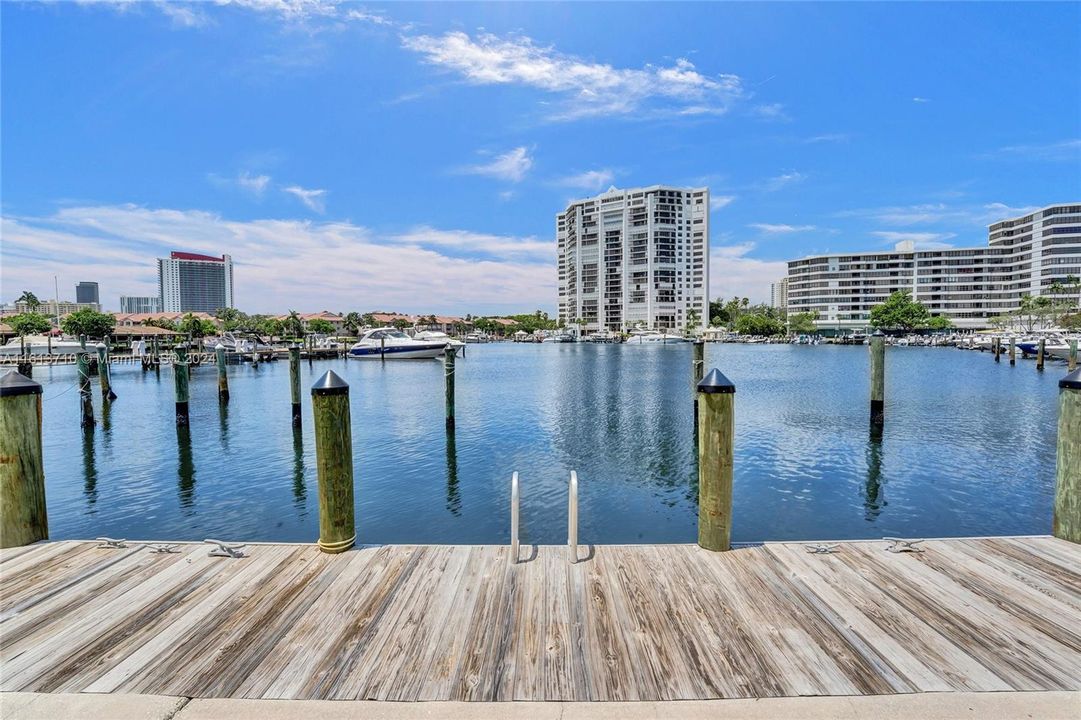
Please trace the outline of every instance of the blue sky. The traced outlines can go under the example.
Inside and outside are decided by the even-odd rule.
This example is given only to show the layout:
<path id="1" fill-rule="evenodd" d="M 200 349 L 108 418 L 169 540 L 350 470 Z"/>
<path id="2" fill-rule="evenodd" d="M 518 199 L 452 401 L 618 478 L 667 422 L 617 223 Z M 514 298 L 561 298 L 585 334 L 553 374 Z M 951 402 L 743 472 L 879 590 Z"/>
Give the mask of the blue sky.
<path id="1" fill-rule="evenodd" d="M 247 0 L 216 3 L 105 2 L 2 5 L 2 236 L 0 240 L 0 299 L 10 303 L 24 288 L 50 298 L 55 273 L 67 298 L 78 280 L 98 280 L 106 307 L 116 309 L 120 294 L 156 295 L 155 258 L 173 249 L 234 255 L 239 307 L 252 312 L 330 309 L 465 313 L 555 310 L 554 216 L 568 201 L 606 188 L 664 183 L 712 188 L 712 296 L 740 294 L 762 301 L 787 259 L 829 251 L 885 249 L 906 238 L 925 246 L 984 244 L 987 223 L 1038 206 L 1081 198 L 1081 4 L 357 4 L 302 0 Z"/>

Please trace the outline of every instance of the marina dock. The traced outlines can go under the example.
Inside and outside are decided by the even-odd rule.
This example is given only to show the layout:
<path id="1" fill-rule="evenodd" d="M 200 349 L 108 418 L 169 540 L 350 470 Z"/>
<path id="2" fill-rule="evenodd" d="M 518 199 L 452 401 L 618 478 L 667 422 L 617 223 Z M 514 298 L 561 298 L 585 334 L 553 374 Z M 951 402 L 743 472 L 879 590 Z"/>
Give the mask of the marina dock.
<path id="1" fill-rule="evenodd" d="M 242 558 L 208 556 L 208 544 L 178 544 L 166 553 L 132 541 L 119 549 L 71 540 L 0 550 L 0 689 L 10 692 L 143 694 L 196 698 L 245 698 L 510 701 L 658 701 L 684 699 L 861 696 L 921 693 L 1081 690 L 1081 546 L 1051 537 L 937 540 L 918 543 L 919 552 L 890 552 L 886 541 L 843 542 L 820 550 L 798 543 L 769 543 L 715 554 L 693 545 L 580 546 L 572 564 L 566 547 L 522 546 L 520 562 L 513 564 L 505 546 L 378 546 L 325 555 L 314 545 L 253 544 Z"/>

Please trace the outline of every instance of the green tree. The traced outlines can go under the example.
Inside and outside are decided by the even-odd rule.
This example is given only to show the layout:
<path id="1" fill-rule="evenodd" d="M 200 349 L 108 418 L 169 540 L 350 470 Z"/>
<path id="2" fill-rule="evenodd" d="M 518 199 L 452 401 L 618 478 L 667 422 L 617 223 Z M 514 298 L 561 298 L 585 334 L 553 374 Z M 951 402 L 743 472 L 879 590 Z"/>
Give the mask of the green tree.
<path id="1" fill-rule="evenodd" d="M 149 318 L 143 322 L 144 325 L 149 326 L 156 327 L 173 331 L 177 331 L 177 323 L 167 318 L 162 317 L 160 318 Z"/>
<path id="2" fill-rule="evenodd" d="M 359 330 L 364 321 L 358 312 L 348 312 L 344 318 L 343 323 L 343 328 L 353 335 L 359 334 Z"/>
<path id="3" fill-rule="evenodd" d="M 947 317 L 943 315 L 937 315 L 930 318 L 927 323 L 927 328 L 936 331 L 944 331 L 950 329 L 953 325 L 952 321 Z"/>
<path id="4" fill-rule="evenodd" d="M 1003 330 L 1012 323 L 1012 317 L 1008 315 L 997 315 L 989 318 L 988 321 L 991 326 L 999 330 Z"/>
<path id="5" fill-rule="evenodd" d="M 700 314 L 696 309 L 692 309 L 687 312 L 684 334 L 688 336 L 692 335 L 699 327 L 701 320 Z"/>
<path id="6" fill-rule="evenodd" d="M 1022 296 L 1019 307 L 1013 314 L 1017 319 L 1022 328 L 1028 333 L 1032 333 L 1036 326 L 1042 324 L 1048 315 L 1053 313 L 1052 303 L 1049 297 L 1041 296 L 1032 296 L 1027 294 Z"/>
<path id="7" fill-rule="evenodd" d="M 788 319 L 789 332 L 797 335 L 802 334 L 806 335 L 813 334 L 817 331 L 816 321 L 818 316 L 818 312 L 802 312 L 792 315 Z"/>
<path id="8" fill-rule="evenodd" d="M 200 318 L 189 312 L 182 318 L 178 324 L 177 329 L 182 334 L 187 335 L 193 338 L 201 338 L 216 335 L 218 331 L 217 327 L 211 320 Z"/>
<path id="9" fill-rule="evenodd" d="M 404 318 L 398 317 L 391 322 L 392 326 L 398 329 L 403 330 L 412 326 L 412 323 L 408 320 Z"/>
<path id="10" fill-rule="evenodd" d="M 35 294 L 28 290 L 24 290 L 16 301 L 17 303 L 22 302 L 26 304 L 30 312 L 34 312 L 42 304 Z"/>
<path id="11" fill-rule="evenodd" d="M 116 319 L 114 315 L 95 311 L 89 308 L 83 308 L 64 317 L 61 322 L 61 328 L 64 333 L 70 336 L 76 336 L 85 335 L 89 338 L 101 339 L 110 334 L 116 325 Z"/>
<path id="12" fill-rule="evenodd" d="M 930 319 L 930 314 L 926 307 L 913 299 L 908 291 L 901 290 L 895 292 L 883 303 L 872 308 L 870 315 L 870 323 L 874 328 L 910 331 L 925 327 Z"/>
<path id="13" fill-rule="evenodd" d="M 51 322 L 45 315 L 33 312 L 26 312 L 7 318 L 6 322 L 17 335 L 24 337 L 28 335 L 39 335 L 49 332 L 52 328 Z"/>
<path id="14" fill-rule="evenodd" d="M 367 327 L 373 327 L 376 323 L 375 318 L 373 313 L 365 313 L 362 317 L 363 324 Z"/>
<path id="15" fill-rule="evenodd" d="M 330 321 L 320 318 L 316 318 L 308 321 L 308 330 L 312 333 L 324 335 L 332 335 L 335 331 L 335 327 Z"/>
<path id="16" fill-rule="evenodd" d="M 290 310 L 287 317 L 282 322 L 282 326 L 281 330 L 283 335 L 293 338 L 302 338 L 305 334 L 303 321 L 296 310 Z"/>
<path id="17" fill-rule="evenodd" d="M 244 313 L 234 308 L 222 308 L 212 314 L 220 321 L 222 329 L 226 331 L 231 331 L 242 330 L 250 325 L 248 316 Z"/>
<path id="18" fill-rule="evenodd" d="M 742 335 L 769 336 L 782 335 L 785 331 L 784 325 L 778 320 L 761 313 L 742 313 L 736 321 L 735 326 L 736 331 Z"/>
<path id="19" fill-rule="evenodd" d="M 267 336 L 273 341 L 274 339 L 282 336 L 285 334 L 283 322 L 277 318 L 273 317 L 264 317 L 258 324 L 257 331 L 260 335 Z"/>

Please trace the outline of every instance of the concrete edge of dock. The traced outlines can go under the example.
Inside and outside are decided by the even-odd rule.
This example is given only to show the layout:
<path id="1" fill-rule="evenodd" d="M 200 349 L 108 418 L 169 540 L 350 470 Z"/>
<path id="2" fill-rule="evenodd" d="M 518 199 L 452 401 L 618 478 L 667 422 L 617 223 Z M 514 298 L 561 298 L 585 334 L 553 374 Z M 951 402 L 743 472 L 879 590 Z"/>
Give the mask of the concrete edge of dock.
<path id="1" fill-rule="evenodd" d="M 1036 692 L 956 692 L 869 696 L 831 696 L 649 702 L 419 702 L 415 703 L 360 701 L 221 699 L 193 699 L 165 696 L 121 694 L 98 694 L 0 693 L 0 715 L 7 720 L 52 720 L 61 717 L 71 720 L 108 718 L 122 720 L 282 720 L 315 716 L 323 720 L 416 720 L 436 718 L 451 720 L 514 720 L 519 719 L 562 720 L 635 720 L 639 718 L 660 718 L 680 720 L 722 720 L 729 718 L 744 720 L 876 720 L 951 720 L 959 718 L 1074 720 L 1081 705 L 1081 692 L 1044 691 Z"/>

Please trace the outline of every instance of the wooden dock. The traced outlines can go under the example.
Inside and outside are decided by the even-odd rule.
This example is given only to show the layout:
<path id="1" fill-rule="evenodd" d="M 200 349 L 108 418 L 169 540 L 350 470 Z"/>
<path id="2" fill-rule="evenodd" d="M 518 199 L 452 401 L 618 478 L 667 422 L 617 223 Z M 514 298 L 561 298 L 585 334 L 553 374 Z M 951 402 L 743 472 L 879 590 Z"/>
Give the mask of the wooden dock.
<path id="1" fill-rule="evenodd" d="M 694 546 L 580 546 L 581 561 L 569 565 L 566 547 L 522 547 L 522 563 L 511 565 L 506 546 L 379 546 L 326 556 L 310 545 L 252 545 L 244 559 L 208 557 L 208 545 L 180 545 L 176 554 L 157 554 L 140 545 L 108 550 L 92 542 L 56 542 L 0 551 L 0 690 L 13 691 L 159 694 L 200 698 L 302 698 L 404 700 L 654 700 L 971 691 L 1081 690 L 1081 546 L 1048 537 L 927 541 L 921 553 L 889 553 L 885 541 L 841 543 L 832 554 L 811 554 L 800 544 L 769 544 L 713 554 Z"/>

